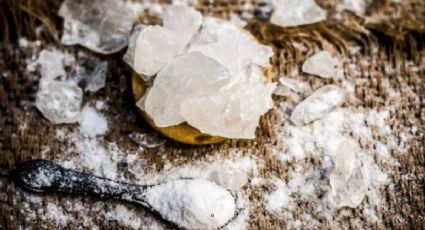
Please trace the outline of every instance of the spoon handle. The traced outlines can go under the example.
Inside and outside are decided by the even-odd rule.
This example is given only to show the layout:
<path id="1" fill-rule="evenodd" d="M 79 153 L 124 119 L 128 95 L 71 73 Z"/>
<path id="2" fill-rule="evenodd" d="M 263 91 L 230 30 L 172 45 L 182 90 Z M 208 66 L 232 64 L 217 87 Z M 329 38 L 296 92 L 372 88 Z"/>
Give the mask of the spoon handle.
<path id="1" fill-rule="evenodd" d="M 17 164 L 11 174 L 12 178 L 15 182 L 28 190 L 36 192 L 60 192 L 78 195 L 85 195 L 89 194 L 102 197 L 131 201 L 144 202 L 138 194 L 142 194 L 145 187 L 127 183 L 114 181 L 108 179 L 63 168 L 59 165 L 47 160 L 31 160 Z"/>

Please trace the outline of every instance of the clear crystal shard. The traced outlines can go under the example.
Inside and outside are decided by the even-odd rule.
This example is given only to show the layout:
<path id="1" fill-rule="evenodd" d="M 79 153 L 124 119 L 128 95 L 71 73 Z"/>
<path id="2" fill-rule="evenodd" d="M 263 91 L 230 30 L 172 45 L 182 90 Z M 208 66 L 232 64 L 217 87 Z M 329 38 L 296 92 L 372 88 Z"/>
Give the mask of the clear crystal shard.
<path id="1" fill-rule="evenodd" d="M 64 18 L 64 31 L 61 39 L 63 44 L 68 45 L 74 45 L 79 44 L 95 52 L 106 54 L 114 53 L 124 48 L 128 43 L 131 29 L 133 24 L 134 16 L 133 11 L 126 6 L 123 1 L 109 0 L 95 0 L 85 1 L 65 0 L 61 6 L 59 11 L 59 15 Z"/>
<path id="2" fill-rule="evenodd" d="M 105 61 L 98 61 L 94 69 L 88 77 L 87 76 L 85 91 L 95 92 L 104 87 L 105 85 L 107 73 L 107 62 Z"/>
<path id="3" fill-rule="evenodd" d="M 142 147 L 147 148 L 156 148 L 164 144 L 166 141 L 165 139 L 161 137 L 156 133 L 142 133 L 134 132 L 130 134 L 129 133 L 129 137 L 136 143 Z"/>
<path id="4" fill-rule="evenodd" d="M 136 72 L 144 75 L 151 76 L 155 74 L 159 71 L 176 56 L 184 50 L 185 44 L 178 39 L 176 39 L 175 33 L 169 30 L 159 26 L 149 26 L 141 31 L 136 42 L 134 61 L 134 68 Z"/>
<path id="5" fill-rule="evenodd" d="M 244 33 L 235 25 L 229 22 L 211 18 L 205 18 L 204 23 L 200 32 L 195 38 L 189 49 L 191 51 L 197 51 L 201 52 L 206 56 L 213 58 L 229 69 L 232 74 L 237 74 L 249 65 L 253 64 L 261 66 L 269 66 L 269 58 L 274 54 L 270 47 L 262 45 L 255 41 L 254 37 L 248 33 Z"/>
<path id="6" fill-rule="evenodd" d="M 322 21 L 326 19 L 326 11 L 321 8 L 314 0 L 277 0 L 275 3 L 275 9 L 271 16 L 270 22 L 282 27 L 290 27 L 316 23 Z"/>
<path id="7" fill-rule="evenodd" d="M 69 82 L 51 81 L 44 84 L 40 84 L 40 88 L 37 94 L 36 99 L 36 106 L 43 115 L 45 117 L 53 123 L 57 124 L 62 123 L 72 123 L 77 122 L 79 118 L 83 95 L 82 90 L 73 82 Z"/>
<path id="8" fill-rule="evenodd" d="M 340 63 L 338 59 L 337 58 L 333 58 L 329 52 L 325 51 L 320 51 L 307 59 L 302 66 L 302 70 L 303 72 L 319 76 L 323 78 L 326 78 L 339 77 L 342 70 L 339 69 Z"/>
<path id="9" fill-rule="evenodd" d="M 334 85 L 327 85 L 317 90 L 303 101 L 296 106 L 291 115 L 290 120 L 297 126 L 301 126 L 324 117 L 325 116 L 343 103 L 345 99 L 345 92 L 340 88 Z"/>
<path id="10" fill-rule="evenodd" d="M 67 75 L 66 74 L 63 63 L 64 55 L 63 53 L 56 50 L 50 51 L 46 50 L 42 50 L 39 55 L 38 60 L 37 58 L 37 63 L 40 67 L 41 75 L 43 79 L 43 80 L 48 81 L 56 79 L 58 77 L 64 77 Z"/>
<path id="11" fill-rule="evenodd" d="M 227 83 L 230 77 L 226 68 L 225 68 L 212 58 L 209 58 L 198 52 L 193 52 L 177 57 L 162 70 L 160 71 L 155 79 L 153 87 L 148 92 L 144 102 L 144 109 L 153 119 L 156 125 L 160 127 L 164 127 L 178 124 L 184 122 L 180 112 L 181 105 L 182 101 L 189 97 L 207 95 L 215 93 Z"/>
<path id="12" fill-rule="evenodd" d="M 365 197 L 368 185 L 364 179 L 361 168 L 361 163 L 357 156 L 359 153 L 359 148 L 353 141 L 343 140 L 338 146 L 335 155 L 333 159 L 335 167 L 334 170 L 330 176 L 330 184 L 332 188 L 330 196 L 331 201 L 338 207 L 350 207 L 355 208 L 360 204 Z"/>
<path id="13" fill-rule="evenodd" d="M 275 87 L 274 85 L 266 85 L 253 82 L 245 82 L 236 85 L 228 90 L 218 93 L 206 96 L 189 98 L 182 103 L 181 108 L 181 114 L 188 123 L 205 133 L 232 138 L 241 138 L 250 139 L 255 138 L 255 130 L 258 124 L 260 116 L 267 112 L 273 105 L 271 94 Z"/>
<path id="14" fill-rule="evenodd" d="M 291 91 L 298 93 L 303 93 L 312 91 L 311 90 L 310 85 L 306 82 L 300 81 L 295 79 L 291 79 L 286 77 L 283 77 L 279 78 L 279 84 L 273 94 L 281 96 L 287 96 L 291 94 Z"/>
<path id="15" fill-rule="evenodd" d="M 159 71 L 176 56 L 182 53 L 193 36 L 199 29 L 202 23 L 202 17 L 200 13 L 191 8 L 183 6 L 169 6 L 164 13 L 164 27 L 158 26 L 149 26 L 143 29 L 138 36 L 135 44 L 134 63 L 133 68 L 140 74 L 151 76 L 155 74 Z"/>

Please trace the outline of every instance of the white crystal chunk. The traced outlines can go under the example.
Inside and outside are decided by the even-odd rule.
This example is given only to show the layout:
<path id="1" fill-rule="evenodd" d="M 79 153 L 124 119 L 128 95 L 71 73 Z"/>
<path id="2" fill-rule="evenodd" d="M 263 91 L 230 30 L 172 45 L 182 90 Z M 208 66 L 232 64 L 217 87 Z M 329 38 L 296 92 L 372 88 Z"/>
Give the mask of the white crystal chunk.
<path id="1" fill-rule="evenodd" d="M 174 5 L 167 7 L 163 15 L 163 21 L 164 27 L 170 30 L 175 32 L 177 34 L 183 39 L 183 43 L 187 44 L 196 32 L 198 31 L 202 24 L 202 17 L 201 13 L 192 8 L 180 5 Z"/>
<path id="2" fill-rule="evenodd" d="M 328 85 L 319 89 L 296 106 L 291 115 L 290 119 L 296 126 L 300 126 L 322 118 L 339 106 L 344 102 L 345 98 L 345 92 L 340 88 L 334 85 Z"/>
<path id="3" fill-rule="evenodd" d="M 208 95 L 216 93 L 228 82 L 230 77 L 227 69 L 211 58 L 205 56 L 198 52 L 192 52 L 176 58 L 168 65 L 164 69 L 160 71 L 155 79 L 154 84 L 147 94 L 144 103 L 145 105 L 144 110 L 154 119 L 156 126 L 163 127 L 180 124 L 185 121 L 180 112 L 181 104 L 186 98 Z"/>
<path id="4" fill-rule="evenodd" d="M 38 60 L 37 58 L 37 63 L 40 67 L 41 75 L 43 79 L 43 80 L 48 81 L 56 79 L 58 77 L 62 77 L 66 76 L 66 74 L 63 63 L 64 56 L 63 53 L 55 50 L 53 51 L 46 50 L 42 50 L 39 55 Z"/>
<path id="5" fill-rule="evenodd" d="M 189 98 L 182 103 L 181 108 L 181 113 L 185 120 L 191 125 L 197 128 L 202 132 L 225 137 L 234 138 L 241 138 L 250 139 L 255 138 L 255 130 L 258 124 L 260 116 L 267 112 L 273 105 L 271 94 L 276 86 L 273 84 L 267 85 L 249 82 L 245 82 L 236 85 L 228 90 L 212 95 L 200 97 L 195 97 Z"/>
<path id="6" fill-rule="evenodd" d="M 298 93 L 303 93 L 312 91 L 310 85 L 306 82 L 300 81 L 295 79 L 291 79 L 286 77 L 282 77 L 280 78 L 279 79 L 279 84 L 274 92 L 275 95 L 283 96 L 287 96 L 291 94 L 291 91 Z"/>
<path id="7" fill-rule="evenodd" d="M 175 33 L 169 30 L 159 26 L 150 26 L 141 31 L 136 43 L 135 55 L 134 60 L 134 67 L 136 72 L 149 76 L 156 74 L 161 69 L 176 56 L 184 50 L 185 44 L 180 41 L 176 37 Z"/>
<path id="8" fill-rule="evenodd" d="M 259 44 L 251 34 L 240 31 L 242 30 L 230 22 L 212 18 L 205 18 L 201 31 L 190 46 L 189 50 L 202 52 L 205 55 L 213 58 L 229 69 L 231 73 L 236 74 L 251 64 L 259 65 L 264 67 L 269 65 L 269 58 L 274 54 L 270 47 Z"/>
<path id="9" fill-rule="evenodd" d="M 319 6 L 314 0 L 277 0 L 275 3 L 275 9 L 271 16 L 270 21 L 272 23 L 282 27 L 291 27 L 303 25 L 316 23 L 322 21 L 326 19 L 326 11 Z"/>
<path id="10" fill-rule="evenodd" d="M 59 11 L 59 15 L 64 18 L 64 30 L 61 40 L 64 45 L 74 45 L 79 44 L 97 53 L 108 54 L 116 52 L 127 46 L 134 18 L 133 11 L 127 7 L 124 1 L 108 0 L 95 0 L 85 1 L 65 0 L 62 4 Z"/>
<path id="11" fill-rule="evenodd" d="M 330 177 L 330 184 L 332 188 L 330 199 L 337 207 L 350 207 L 355 208 L 360 204 L 365 197 L 368 185 L 364 179 L 361 168 L 361 163 L 357 156 L 359 153 L 359 148 L 355 142 L 347 140 L 343 140 L 338 146 L 335 155 L 333 159 L 335 167 Z"/>
<path id="12" fill-rule="evenodd" d="M 329 52 L 325 51 L 320 51 L 307 59 L 302 66 L 302 70 L 303 72 L 319 76 L 323 78 L 325 78 L 340 77 L 340 73 L 343 71 L 338 67 L 340 67 L 340 63 L 338 59 L 337 58 L 333 58 Z"/>
<path id="13" fill-rule="evenodd" d="M 57 124 L 62 123 L 72 123 L 77 122 L 79 118 L 83 95 L 82 90 L 73 82 L 69 82 L 51 81 L 44 84 L 40 84 L 40 88 L 37 94 L 36 99 L 36 106 L 43 115 L 45 117 L 53 123 Z"/>

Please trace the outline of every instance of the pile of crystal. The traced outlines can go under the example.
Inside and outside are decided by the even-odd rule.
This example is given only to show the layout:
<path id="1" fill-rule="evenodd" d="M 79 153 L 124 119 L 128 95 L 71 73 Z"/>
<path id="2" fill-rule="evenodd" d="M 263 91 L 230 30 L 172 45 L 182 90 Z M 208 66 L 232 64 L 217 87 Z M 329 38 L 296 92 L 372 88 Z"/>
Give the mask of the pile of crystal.
<path id="1" fill-rule="evenodd" d="M 204 133 L 224 137 L 250 139 L 255 138 L 255 130 L 258 125 L 260 116 L 266 113 L 273 105 L 271 95 L 276 85 L 265 82 L 264 70 L 270 65 L 269 58 L 273 55 L 272 48 L 260 44 L 247 32 L 229 22 L 213 18 L 203 18 L 201 14 L 194 9 L 183 6 L 168 6 L 163 16 L 163 26 L 142 26 L 132 37 L 129 48 L 125 58 L 133 67 L 136 72 L 145 80 L 154 80 L 146 95 L 136 104 L 150 116 L 158 127 L 166 127 L 180 124 L 186 122 Z"/>

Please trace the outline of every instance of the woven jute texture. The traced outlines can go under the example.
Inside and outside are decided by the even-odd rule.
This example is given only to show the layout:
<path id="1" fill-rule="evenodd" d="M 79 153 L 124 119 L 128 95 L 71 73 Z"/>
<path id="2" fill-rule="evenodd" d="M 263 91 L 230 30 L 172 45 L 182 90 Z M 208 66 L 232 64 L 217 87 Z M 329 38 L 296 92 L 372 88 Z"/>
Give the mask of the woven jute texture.
<path id="1" fill-rule="evenodd" d="M 403 138 L 402 133 L 411 130 L 411 137 L 406 144 L 408 149 L 404 154 L 393 150 L 390 154 L 401 163 L 390 169 L 392 184 L 384 191 L 388 209 L 379 211 L 378 216 L 383 222 L 371 224 L 359 209 L 349 209 L 350 215 L 338 220 L 342 228 L 385 229 L 423 229 L 425 225 L 425 152 L 424 148 L 425 98 L 424 90 L 425 67 L 425 0 L 412 1 L 406 0 L 397 3 L 381 0 L 373 1 L 368 7 L 366 19 L 349 12 L 342 12 L 338 19 L 334 19 L 336 0 L 317 2 L 329 12 L 328 20 L 317 24 L 292 28 L 280 28 L 268 23 L 269 12 L 260 10 L 270 3 L 260 1 L 240 0 L 205 1 L 199 0 L 194 6 L 205 14 L 228 19 L 231 13 L 242 15 L 247 12 L 255 16 L 245 27 L 261 42 L 274 48 L 275 54 L 272 59 L 274 76 L 288 75 L 295 69 L 299 69 L 305 59 L 316 51 L 326 48 L 336 55 L 348 57 L 353 63 L 358 63 L 361 74 L 356 74 L 352 68 L 344 66 L 345 78 L 354 82 L 356 100 L 349 100 L 343 106 L 378 109 L 391 105 L 395 108 L 388 121 L 401 142 Z M 29 227 L 35 229 L 92 229 L 84 221 L 88 215 L 100 229 L 127 229 L 117 221 L 109 221 L 96 214 L 108 202 L 91 197 L 75 197 L 46 194 L 32 197 L 42 202 L 29 202 L 27 193 L 15 187 L 8 177 L 8 172 L 16 162 L 35 158 L 58 159 L 66 146 L 67 142 L 59 142 L 55 136 L 57 128 L 76 129 L 78 125 L 54 125 L 43 118 L 34 105 L 39 76 L 26 70 L 27 60 L 34 50 L 19 48 L 16 41 L 20 36 L 41 40 L 41 47 L 51 44 L 64 49 L 52 33 L 60 37 L 61 21 L 55 14 L 60 4 L 53 0 L 48 10 L 34 10 L 34 14 L 28 13 L 32 3 L 45 1 L 0 1 L 2 14 L 0 24 L 10 26 L 1 28 L 4 42 L 0 49 L 0 229 L 25 229 Z M 265 166 L 260 172 L 260 176 L 266 178 L 278 177 L 285 178 L 289 167 L 272 156 L 271 149 L 283 144 L 285 140 L 278 139 L 274 125 L 285 122 L 277 108 L 261 118 L 261 126 L 256 132 L 257 138 L 251 141 L 229 140 L 221 144 L 198 147 L 187 146 L 170 141 L 158 149 L 149 150 L 140 157 L 160 169 L 166 160 L 181 164 L 202 159 L 206 156 L 218 153 L 225 156 L 235 149 L 248 156 L 255 156 L 264 160 Z M 121 61 L 122 52 L 114 55 L 97 57 L 108 61 L 108 74 L 105 88 L 95 93 L 85 93 L 84 101 L 106 100 L 109 108 L 105 112 L 110 127 L 104 141 L 114 141 L 122 149 L 135 152 L 138 148 L 127 136 L 134 131 L 144 132 L 152 130 L 137 113 L 131 94 L 130 80 L 131 70 Z M 271 190 L 266 185 L 248 189 L 251 206 L 249 229 L 285 229 L 285 223 L 276 215 L 269 215 L 262 206 L 264 194 Z M 40 218 L 47 208 L 49 201 L 63 208 L 65 215 L 73 218 L 61 227 L 45 218 Z M 331 83 L 340 84 L 339 80 L 298 76 L 316 89 Z M 142 14 L 139 20 L 144 23 L 157 23 L 161 20 L 156 16 Z M 150 213 L 131 204 L 124 204 L 141 216 L 151 217 Z M 89 52 L 80 47 L 66 47 L 69 52 Z M 331 224 L 324 218 L 319 229 L 329 229 Z M 399 92 L 398 100 L 389 100 L 389 92 Z M 86 211 L 82 212 L 72 206 L 77 202 L 82 204 Z M 349 52 L 349 48 L 359 46 L 362 50 L 354 54 Z M 34 23 L 45 26 L 36 32 Z M 253 4 L 252 8 L 243 7 L 247 2 Z M 276 104 L 286 99 L 275 97 Z M 359 65 L 363 61 L 367 61 L 370 65 Z M 299 44 L 306 48 L 300 50 Z"/>

